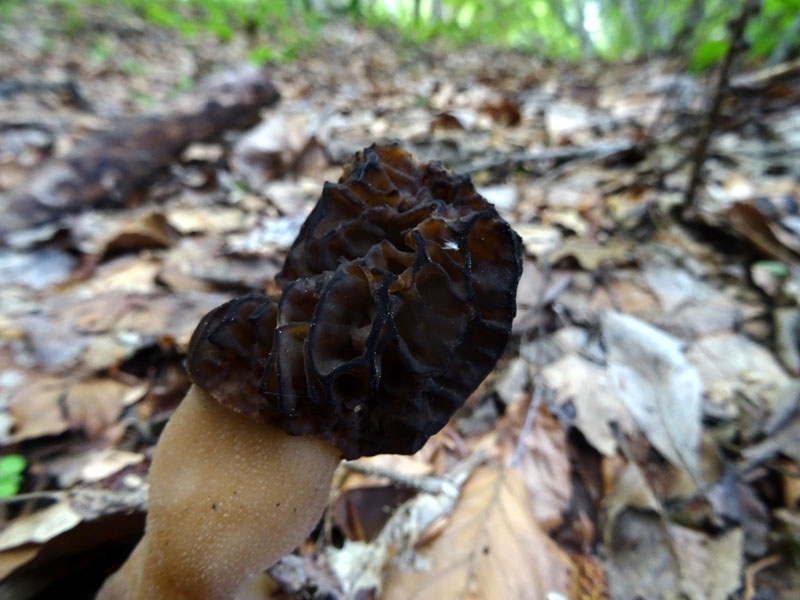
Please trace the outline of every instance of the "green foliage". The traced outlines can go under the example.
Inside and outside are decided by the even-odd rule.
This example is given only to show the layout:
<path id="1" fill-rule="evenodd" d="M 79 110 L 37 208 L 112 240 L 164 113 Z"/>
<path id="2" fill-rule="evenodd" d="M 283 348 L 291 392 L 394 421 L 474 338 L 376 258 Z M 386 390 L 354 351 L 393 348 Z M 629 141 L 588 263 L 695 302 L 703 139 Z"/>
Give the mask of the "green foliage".
<path id="1" fill-rule="evenodd" d="M 126 0 L 146 19 L 159 25 L 177 30 L 186 37 L 193 37 L 202 33 L 214 35 L 223 42 L 231 41 L 236 35 L 247 35 L 256 40 L 261 39 L 269 41 L 256 44 L 251 56 L 256 62 L 289 60 L 309 46 L 320 23 L 320 15 L 301 9 L 298 2 L 285 2 L 277 0 L 159 0 L 155 2 L 148 0 Z"/>
<path id="2" fill-rule="evenodd" d="M 13 14 L 14 10 L 21 4 L 22 0 L 0 0 L 0 21 L 5 21 L 9 19 Z"/>
<path id="3" fill-rule="evenodd" d="M 753 267 L 757 269 L 761 269 L 776 277 L 784 278 L 790 274 L 788 267 L 783 263 L 777 261 L 761 260 L 754 263 Z"/>
<path id="4" fill-rule="evenodd" d="M 764 0 L 760 17 L 752 23 L 748 29 L 748 36 L 751 42 L 751 51 L 755 56 L 768 57 L 783 42 L 787 42 L 795 48 L 800 47 L 800 34 L 795 26 L 795 22 L 800 16 L 800 0 Z"/>
<path id="5" fill-rule="evenodd" d="M 715 65 L 726 53 L 729 42 L 728 22 L 740 12 L 743 0 L 521 0 L 307 0 L 71 0 L 39 0 L 62 14 L 62 29 L 69 34 L 76 34 L 85 27 L 81 8 L 87 3 L 128 8 L 148 21 L 175 30 L 188 38 L 211 34 L 224 42 L 247 35 L 255 62 L 291 60 L 316 42 L 320 25 L 332 19 L 348 18 L 360 25 L 396 30 L 405 42 L 416 45 L 438 40 L 458 47 L 474 43 L 525 51 L 539 57 L 572 60 L 593 56 L 607 60 L 634 59 L 660 54 L 687 55 L 694 70 L 701 71 Z M 800 54 L 800 0 L 763 0 L 761 12 L 751 19 L 747 31 L 750 58 L 778 60 Z M 20 0 L 0 0 L 0 16 L 24 5 Z M 109 50 L 100 46 L 93 48 L 93 59 L 99 59 Z"/>
<path id="6" fill-rule="evenodd" d="M 0 498 L 7 498 L 12 497 L 17 494 L 22 480 L 22 475 L 27 465 L 25 458 L 20 455 L 7 455 L 0 458 Z"/>
<path id="7" fill-rule="evenodd" d="M 414 12 L 415 0 L 377 1 L 362 4 L 361 21 L 373 26 L 395 26 L 407 40 L 416 43 L 443 38 L 457 45 L 478 43 L 518 49 L 543 57 L 574 60 L 593 55 L 609 60 L 633 59 L 648 55 L 676 52 L 690 56 L 691 67 L 699 72 L 716 64 L 727 52 L 729 31 L 727 24 L 741 9 L 741 1 L 709 0 L 519 0 L 439 0 L 438 16 L 434 14 L 435 0 L 419 0 L 419 15 Z M 752 57 L 767 57 L 790 36 L 789 45 L 797 51 L 800 46 L 797 19 L 800 12 L 800 0 L 764 0 L 763 10 L 750 23 L 748 38 Z"/>
<path id="8" fill-rule="evenodd" d="M 709 40 L 696 49 L 692 57 L 691 66 L 694 71 L 702 71 L 706 69 L 717 62 L 728 52 L 729 44 L 728 40 Z"/>

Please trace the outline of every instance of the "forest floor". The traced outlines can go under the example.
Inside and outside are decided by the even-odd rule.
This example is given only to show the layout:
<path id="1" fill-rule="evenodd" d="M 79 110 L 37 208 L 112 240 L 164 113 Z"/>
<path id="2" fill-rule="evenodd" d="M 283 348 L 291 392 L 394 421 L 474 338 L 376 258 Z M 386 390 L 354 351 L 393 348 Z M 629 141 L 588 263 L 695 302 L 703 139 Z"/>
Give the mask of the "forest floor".
<path id="1" fill-rule="evenodd" d="M 159 431 L 190 384 L 181 362 L 199 317 L 226 299 L 246 291 L 276 291 L 273 278 L 324 181 L 335 181 L 355 150 L 393 140 L 425 161 L 435 159 L 471 179 L 523 238 L 525 260 L 512 341 L 499 365 L 446 427 L 415 456 L 378 456 L 341 467 L 323 527 L 297 553 L 281 561 L 247 590 L 248 598 L 590 598 L 788 599 L 800 597 L 800 134 L 800 82 L 735 74 L 724 102 L 693 205 L 683 205 L 713 79 L 691 76 L 679 62 L 552 64 L 524 55 L 473 47 L 451 52 L 437 46 L 413 48 L 389 33 L 331 24 L 315 48 L 292 62 L 264 69 L 282 96 L 253 127 L 191 144 L 138 191 L 97 205 L 46 207 L 48 219 L 8 235 L 0 251 L 0 438 L 3 455 L 22 455 L 26 461 L 18 496 L 2 500 L 0 515 L 0 595 L 4 598 L 90 598 L 104 577 L 118 565 L 142 531 L 148 465 Z M 125 15 L 88 8 L 79 34 L 67 35 L 58 9 L 34 4 L 0 28 L 0 212 L 42 167 L 131 116 L 163 112 L 206 74 L 242 65 L 249 53 L 246 42 L 183 37 Z"/>

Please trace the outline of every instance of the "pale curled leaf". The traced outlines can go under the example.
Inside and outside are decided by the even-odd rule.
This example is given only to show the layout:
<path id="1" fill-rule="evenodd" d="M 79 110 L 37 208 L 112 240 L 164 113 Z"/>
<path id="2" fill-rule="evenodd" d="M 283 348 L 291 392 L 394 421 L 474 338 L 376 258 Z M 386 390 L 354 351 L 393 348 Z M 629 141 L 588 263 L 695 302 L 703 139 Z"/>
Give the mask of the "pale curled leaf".
<path id="1" fill-rule="evenodd" d="M 633 420 L 610 383 L 608 374 L 601 366 L 588 360 L 577 354 L 572 353 L 564 356 L 545 367 L 542 372 L 543 379 L 549 387 L 554 389 L 556 402 L 560 407 L 571 402 L 576 412 L 574 424 L 593 447 L 606 456 L 614 455 L 617 451 L 617 442 L 611 424 L 615 423 L 623 432 L 630 432 L 634 430 Z"/>
<path id="2" fill-rule="evenodd" d="M 0 551 L 6 550 L 29 543 L 35 543 L 42 544 L 62 533 L 71 529 L 81 522 L 82 518 L 75 510 L 68 501 L 62 501 L 36 513 L 19 518 L 14 521 L 0 533 Z"/>
<path id="3" fill-rule="evenodd" d="M 741 333 L 724 333 L 703 337 L 692 344 L 687 352 L 688 359 L 697 366 L 706 388 L 716 401 L 728 400 L 740 404 L 739 396 L 747 399 L 747 405 L 755 407 L 755 414 L 772 415 L 779 408 L 784 390 L 793 382 L 775 357 L 769 350 Z"/>
<path id="4" fill-rule="evenodd" d="M 602 318 L 603 337 L 607 350 L 607 372 L 611 386 L 631 413 L 637 425 L 659 453 L 677 467 L 685 469 L 697 479 L 699 475 L 699 455 L 703 383 L 698 370 L 686 359 L 679 341 L 642 321 L 631 316 L 608 311 Z"/>
<path id="5" fill-rule="evenodd" d="M 141 463 L 144 459 L 143 454 L 112 448 L 105 448 L 101 449 L 93 449 L 83 452 L 73 453 L 58 457 L 46 463 L 46 471 L 57 480 L 62 487 L 70 487 L 80 483 L 93 483 L 98 482 L 128 467 Z"/>
<path id="6" fill-rule="evenodd" d="M 461 497 L 444 531 L 429 545 L 421 549 L 421 556 L 430 568 L 415 571 L 393 568 L 386 578 L 382 597 L 386 600 L 461 600 L 467 598 L 493 598 L 542 599 L 555 592 L 569 598 L 574 568 L 569 558 L 540 528 L 536 522 L 524 481 L 516 470 L 487 466 L 476 470 L 463 489 Z"/>

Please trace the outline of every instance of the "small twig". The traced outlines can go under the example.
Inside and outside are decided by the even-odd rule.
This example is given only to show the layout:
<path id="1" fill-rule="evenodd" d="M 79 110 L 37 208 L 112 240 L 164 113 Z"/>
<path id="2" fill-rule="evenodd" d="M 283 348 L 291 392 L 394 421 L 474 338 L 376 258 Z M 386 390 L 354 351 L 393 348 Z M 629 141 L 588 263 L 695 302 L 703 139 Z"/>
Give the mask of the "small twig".
<path id="1" fill-rule="evenodd" d="M 719 69 L 716 83 L 708 111 L 702 123 L 693 155 L 692 169 L 689 181 L 682 204 L 684 215 L 695 209 L 695 202 L 696 192 L 702 176 L 702 172 L 711 138 L 719 118 L 723 98 L 728 85 L 732 64 L 742 45 L 742 40 L 746 24 L 750 16 L 756 12 L 760 5 L 760 0 L 744 0 L 742 11 L 731 23 L 730 46 Z"/>
<path id="2" fill-rule="evenodd" d="M 38 477 L 35 479 L 35 483 L 33 489 L 30 494 L 34 495 L 43 491 L 46 491 L 47 482 L 46 478 Z M 27 502 L 21 507 L 19 512 L 20 516 L 26 516 L 30 514 L 34 511 L 34 501 L 29 501 L 31 502 Z"/>
<path id="3" fill-rule="evenodd" d="M 533 396 L 528 408 L 523 426 L 519 436 L 518 442 L 513 456 L 510 465 L 514 467 L 518 466 L 521 460 L 525 450 L 525 443 L 532 430 L 533 425 L 544 395 L 544 383 L 541 376 L 538 372 L 534 381 L 534 391 Z"/>
<path id="4" fill-rule="evenodd" d="M 32 501 L 43 500 L 43 499 L 60 500 L 67 498 L 67 491 L 61 490 L 45 490 L 18 494 L 8 497 L 0 497 L 0 505 L 6 505 Z"/>
<path id="5" fill-rule="evenodd" d="M 472 174 L 477 172 L 512 166 L 518 164 L 528 162 L 565 161 L 580 159 L 590 159 L 599 160 L 614 155 L 630 151 L 636 147 L 635 143 L 629 140 L 621 140 L 601 143 L 593 146 L 551 148 L 532 153 L 525 152 L 508 154 L 495 159 L 473 165 L 466 165 L 456 168 L 457 174 Z"/>
<path id="6" fill-rule="evenodd" d="M 356 461 L 346 461 L 341 464 L 344 468 L 370 476 L 383 477 L 400 485 L 433 495 L 442 494 L 450 496 L 457 495 L 460 488 L 463 483 L 463 474 L 469 474 L 485 459 L 486 453 L 482 451 L 476 451 L 453 467 L 445 476 L 436 476 L 432 475 L 422 476 L 409 475 L 390 469 L 370 464 L 366 464 Z"/>
<path id="7" fill-rule="evenodd" d="M 399 485 L 431 494 L 437 494 L 442 492 L 444 488 L 450 485 L 445 479 L 434 476 L 419 476 L 406 474 L 386 468 L 374 465 L 361 463 L 357 461 L 347 461 L 341 464 L 346 469 L 374 477 L 383 477 Z"/>
<path id="8" fill-rule="evenodd" d="M 759 560 L 746 567 L 744 571 L 745 579 L 745 588 L 743 596 L 743 600 L 752 600 L 756 595 L 755 582 L 755 578 L 758 572 L 764 569 L 779 563 L 783 560 L 781 555 L 770 555 Z"/>

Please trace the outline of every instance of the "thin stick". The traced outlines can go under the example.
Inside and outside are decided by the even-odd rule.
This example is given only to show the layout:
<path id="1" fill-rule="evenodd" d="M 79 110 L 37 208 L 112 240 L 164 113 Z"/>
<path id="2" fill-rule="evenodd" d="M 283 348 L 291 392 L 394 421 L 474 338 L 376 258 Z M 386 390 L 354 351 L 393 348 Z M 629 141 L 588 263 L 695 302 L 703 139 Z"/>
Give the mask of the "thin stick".
<path id="1" fill-rule="evenodd" d="M 534 383 L 534 392 L 533 397 L 526 413 L 526 417 L 523 425 L 513 457 L 510 464 L 513 467 L 518 466 L 525 450 L 525 441 L 531 433 L 533 425 L 544 395 L 543 391 L 545 386 L 539 373 L 537 373 Z"/>
<path id="2" fill-rule="evenodd" d="M 586 159 L 598 160 L 618 154 L 629 151 L 636 147 L 635 143 L 629 140 L 616 140 L 609 142 L 605 142 L 590 146 L 548 148 L 537 152 L 527 152 L 507 154 L 496 159 L 473 165 L 464 165 L 456 169 L 457 174 L 468 174 L 503 167 L 510 167 L 517 164 L 528 162 L 539 162 L 565 160 Z"/>
<path id="3" fill-rule="evenodd" d="M 719 69 L 717 80 L 710 105 L 702 124 L 694 151 L 690 178 L 682 204 L 684 216 L 696 208 L 696 192 L 702 176 L 702 172 L 711 138 L 719 118 L 723 97 L 728 85 L 733 60 L 740 50 L 745 27 L 750 16 L 756 13 L 760 6 L 760 0 L 744 0 L 742 11 L 731 23 L 730 46 Z"/>

